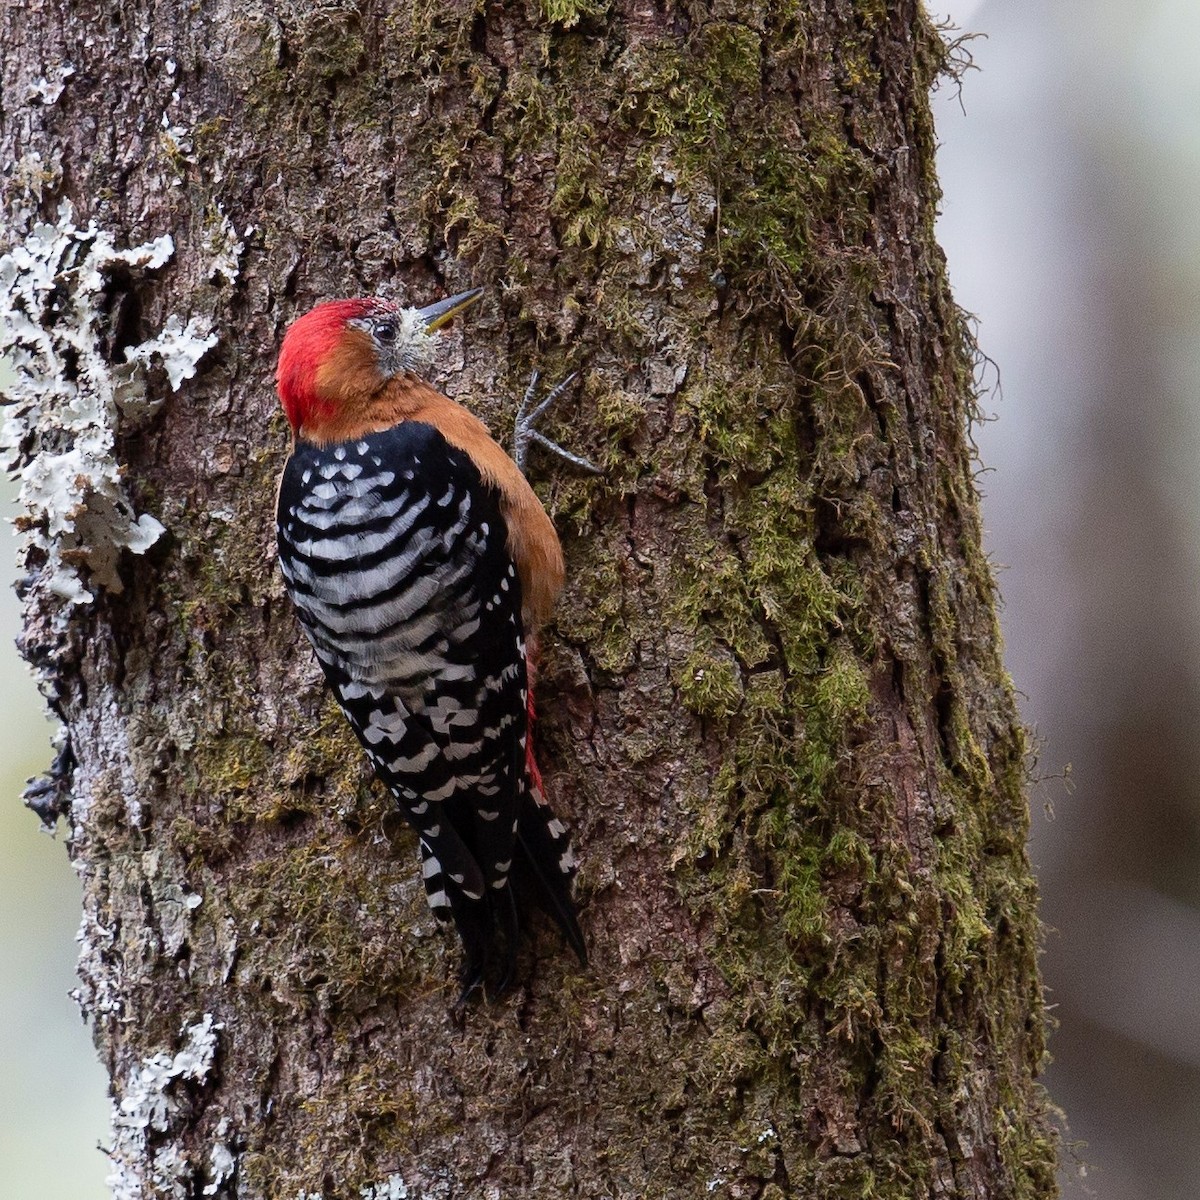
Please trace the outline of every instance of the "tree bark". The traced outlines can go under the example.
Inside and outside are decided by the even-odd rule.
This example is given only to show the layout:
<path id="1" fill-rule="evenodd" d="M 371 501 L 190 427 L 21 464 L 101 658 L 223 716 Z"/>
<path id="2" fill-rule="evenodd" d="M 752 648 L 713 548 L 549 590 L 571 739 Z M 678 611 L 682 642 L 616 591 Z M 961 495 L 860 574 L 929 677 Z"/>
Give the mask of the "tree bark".
<path id="1" fill-rule="evenodd" d="M 25 648 L 70 739 L 33 802 L 46 820 L 62 814 L 85 892 L 80 998 L 113 1081 L 113 1194 L 173 1197 L 1039 1197 L 1052 1195 L 1056 1141 L 1036 1076 L 1045 1054 L 1035 889 L 1025 852 L 1027 746 L 1000 657 L 994 581 L 982 551 L 971 442 L 974 350 L 932 233 L 938 195 L 928 94 L 947 52 L 916 0 L 698 4 L 546 0 L 521 6 L 357 0 L 23 3 L 5 14 L 1 128 L 10 252 L 0 267 L 8 355 L 19 366 L 6 431 L 28 504 Z M 519 987 L 452 1020 L 458 947 L 424 909 L 414 849 L 329 697 L 283 593 L 273 551 L 273 489 L 288 448 L 271 376 L 283 326 L 320 299 L 379 291 L 419 304 L 479 283 L 490 292 L 478 315 L 445 336 L 440 381 L 504 435 L 530 370 L 583 376 L 549 430 L 606 468 L 598 481 L 541 458 L 532 473 L 564 539 L 570 581 L 541 662 L 538 737 L 550 797 L 575 830 L 590 968 L 581 972 L 547 925 L 522 956 Z"/>

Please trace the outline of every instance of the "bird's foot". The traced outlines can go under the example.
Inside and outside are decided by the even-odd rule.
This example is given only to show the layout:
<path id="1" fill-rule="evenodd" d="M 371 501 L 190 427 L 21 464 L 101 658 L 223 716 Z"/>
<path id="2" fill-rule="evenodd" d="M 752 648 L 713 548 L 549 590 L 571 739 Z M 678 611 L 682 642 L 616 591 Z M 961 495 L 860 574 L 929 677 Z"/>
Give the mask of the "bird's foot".
<path id="1" fill-rule="evenodd" d="M 535 370 L 517 412 L 513 440 L 514 448 L 513 457 L 521 471 L 525 473 L 528 448 L 531 442 L 535 442 L 581 469 L 594 474 L 601 474 L 601 469 L 588 460 L 565 449 L 541 433 L 536 427 L 536 423 L 543 413 L 556 402 L 578 375 L 575 371 L 557 385 L 535 406 L 534 400 L 540 373 Z"/>

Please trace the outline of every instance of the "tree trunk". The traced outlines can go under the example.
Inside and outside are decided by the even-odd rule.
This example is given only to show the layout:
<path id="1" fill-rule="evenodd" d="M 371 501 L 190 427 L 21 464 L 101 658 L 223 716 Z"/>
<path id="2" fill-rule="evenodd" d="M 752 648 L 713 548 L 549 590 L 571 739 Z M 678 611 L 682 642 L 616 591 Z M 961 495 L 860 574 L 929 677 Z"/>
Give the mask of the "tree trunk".
<path id="1" fill-rule="evenodd" d="M 19 371 L 5 428 L 28 504 L 25 654 L 37 665 L 69 742 L 31 801 L 46 819 L 64 815 L 85 894 L 80 998 L 113 1081 L 116 1197 L 246 1197 L 1039 1197 L 1053 1194 L 1055 1140 L 1036 1076 L 1045 1053 L 1035 889 L 1025 852 L 1027 748 L 999 653 L 994 582 L 982 552 L 971 448 L 973 349 L 932 234 L 937 194 L 928 92 L 947 52 L 916 0 L 715 5 L 554 0 L 514 5 L 363 0 L 26 3 L 5 14 L 1 128 L 11 253 L 0 264 L 0 338 Z M 458 946 L 424 909 L 414 848 L 332 702 L 284 595 L 273 548 L 274 485 L 288 448 L 271 376 L 283 326 L 320 299 L 379 291 L 419 304 L 480 283 L 489 298 L 443 345 L 440 382 L 505 435 L 530 370 L 583 376 L 549 431 L 605 465 L 599 481 L 538 458 L 533 477 L 563 536 L 570 579 L 541 662 L 539 743 L 550 797 L 575 831 L 590 969 L 581 972 L 548 925 L 523 954 L 517 988 L 452 1020 Z"/>

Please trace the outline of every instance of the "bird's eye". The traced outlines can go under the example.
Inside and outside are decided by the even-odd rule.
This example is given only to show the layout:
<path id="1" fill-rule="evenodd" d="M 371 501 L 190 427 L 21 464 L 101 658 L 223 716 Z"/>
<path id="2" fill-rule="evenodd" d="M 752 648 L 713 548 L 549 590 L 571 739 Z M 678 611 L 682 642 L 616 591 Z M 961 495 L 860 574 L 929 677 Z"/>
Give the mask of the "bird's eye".
<path id="1" fill-rule="evenodd" d="M 386 344 L 392 344 L 395 340 L 397 331 L 396 326 L 393 322 L 384 321 L 375 325 L 374 330 L 374 335 L 379 342 Z"/>

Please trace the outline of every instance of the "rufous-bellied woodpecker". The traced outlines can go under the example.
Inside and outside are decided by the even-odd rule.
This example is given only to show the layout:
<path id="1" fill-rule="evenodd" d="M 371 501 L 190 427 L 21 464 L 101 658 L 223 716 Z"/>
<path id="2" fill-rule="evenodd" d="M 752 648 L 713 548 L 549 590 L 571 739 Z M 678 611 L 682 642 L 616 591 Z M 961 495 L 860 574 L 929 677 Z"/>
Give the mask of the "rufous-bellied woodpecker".
<path id="1" fill-rule="evenodd" d="M 556 531 L 521 470 L 475 417 L 424 379 L 432 358 L 433 333 L 481 296 L 475 289 L 422 308 L 405 308 L 378 298 L 324 302 L 289 326 L 283 341 L 277 372 L 278 393 L 295 438 L 281 481 L 277 512 L 278 554 L 289 594 L 338 702 L 379 775 L 418 834 L 424 890 L 436 915 L 453 920 L 464 945 L 462 1000 L 489 977 L 502 989 L 511 977 L 524 895 L 548 911 L 583 962 L 587 955 L 570 894 L 575 862 L 566 831 L 547 805 L 532 752 L 527 651 L 561 590 L 565 567 Z M 545 440 L 532 430 L 532 383 L 518 421 L 518 458 L 531 439 Z"/>

